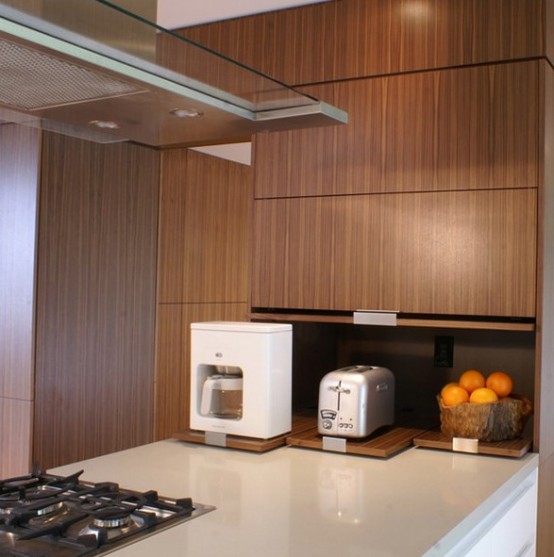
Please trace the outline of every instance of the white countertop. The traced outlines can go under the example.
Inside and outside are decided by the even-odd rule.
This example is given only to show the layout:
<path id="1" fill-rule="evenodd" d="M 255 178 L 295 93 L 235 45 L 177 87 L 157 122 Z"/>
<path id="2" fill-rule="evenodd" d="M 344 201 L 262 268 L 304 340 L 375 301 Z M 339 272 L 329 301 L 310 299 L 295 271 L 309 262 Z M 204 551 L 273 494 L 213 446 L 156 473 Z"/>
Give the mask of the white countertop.
<path id="1" fill-rule="evenodd" d="M 192 497 L 194 501 L 217 506 L 216 510 L 166 530 L 112 553 L 120 557 L 184 556 L 199 557 L 336 557 L 403 557 L 444 554 L 445 547 L 453 544 L 496 503 L 511 492 L 538 464 L 538 455 L 530 454 L 518 459 L 463 454 L 413 448 L 387 460 L 287 447 L 262 454 L 192 444 L 174 440 L 168 440 L 54 469 L 53 473 L 66 474 L 84 468 L 83 479 L 91 481 L 114 481 L 127 488 L 143 491 L 154 489 L 167 497 Z"/>

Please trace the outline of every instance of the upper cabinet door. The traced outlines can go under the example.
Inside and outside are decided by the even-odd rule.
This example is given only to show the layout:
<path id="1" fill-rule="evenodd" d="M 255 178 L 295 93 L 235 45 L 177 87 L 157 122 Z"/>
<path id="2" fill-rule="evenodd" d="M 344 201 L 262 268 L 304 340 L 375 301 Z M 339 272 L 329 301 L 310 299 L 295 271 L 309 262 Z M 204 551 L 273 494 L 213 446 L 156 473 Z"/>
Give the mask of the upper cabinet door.
<path id="1" fill-rule="evenodd" d="M 161 202 L 160 217 L 158 271 L 158 303 L 184 303 L 247 302 L 248 239 L 251 207 L 251 172 L 248 166 L 195 152 L 187 149 L 173 149 L 162 152 Z"/>
<path id="2" fill-rule="evenodd" d="M 535 312 L 536 232 L 537 189 L 523 189 L 417 193 L 266 200 L 255 201 L 255 230 L 253 240 L 252 307 L 257 308 L 352 311 L 358 309 L 389 310 L 410 313 L 501 317 L 533 317 Z"/>
<path id="3" fill-rule="evenodd" d="M 538 61 L 451 69 L 380 77 L 310 87 L 304 91 L 349 112 L 349 124 L 331 127 L 256 135 L 254 143 L 255 167 L 255 198 L 372 193 L 533 187 L 538 185 L 539 89 Z"/>

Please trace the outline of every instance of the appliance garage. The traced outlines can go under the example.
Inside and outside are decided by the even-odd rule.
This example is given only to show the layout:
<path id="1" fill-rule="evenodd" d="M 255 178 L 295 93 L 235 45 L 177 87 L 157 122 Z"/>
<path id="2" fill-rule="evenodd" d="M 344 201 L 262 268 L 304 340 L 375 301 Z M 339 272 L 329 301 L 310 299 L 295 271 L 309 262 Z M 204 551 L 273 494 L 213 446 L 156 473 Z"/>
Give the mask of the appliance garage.
<path id="1" fill-rule="evenodd" d="M 155 491 L 138 492 L 122 488 L 115 482 L 91 483 L 81 480 L 82 470 L 67 477 L 38 472 L 0 481 L 0 557 L 80 557 L 106 554 L 162 530 L 195 518 L 216 508 L 194 502 L 189 498 L 173 499 L 161 496 Z"/>

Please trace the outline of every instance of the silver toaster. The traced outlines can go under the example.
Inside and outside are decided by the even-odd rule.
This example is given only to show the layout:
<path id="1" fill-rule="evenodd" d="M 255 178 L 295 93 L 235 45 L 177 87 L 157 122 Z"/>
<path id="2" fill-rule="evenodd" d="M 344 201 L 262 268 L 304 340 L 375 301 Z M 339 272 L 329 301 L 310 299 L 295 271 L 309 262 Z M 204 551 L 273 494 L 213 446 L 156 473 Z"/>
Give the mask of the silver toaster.
<path id="1" fill-rule="evenodd" d="M 366 437 L 380 427 L 393 424 L 394 418 L 395 379 L 391 371 L 386 368 L 360 365 L 356 365 L 338 369 L 328 373 L 321 380 L 319 390 L 318 421 L 318 432 L 323 435 L 356 438 Z"/>

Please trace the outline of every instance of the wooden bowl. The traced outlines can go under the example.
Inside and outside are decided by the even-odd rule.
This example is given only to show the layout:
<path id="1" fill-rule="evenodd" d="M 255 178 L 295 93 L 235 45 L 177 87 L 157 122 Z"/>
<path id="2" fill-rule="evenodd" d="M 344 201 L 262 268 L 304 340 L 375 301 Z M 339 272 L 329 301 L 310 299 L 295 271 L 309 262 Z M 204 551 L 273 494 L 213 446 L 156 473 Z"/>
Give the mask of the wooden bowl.
<path id="1" fill-rule="evenodd" d="M 440 409 L 441 431 L 449 437 L 458 437 L 476 439 L 486 442 L 503 441 L 520 437 L 527 420 L 534 410 L 531 401 L 523 396 L 513 394 L 496 402 L 491 403 L 475 404 L 469 402 L 450 407 L 444 405 L 439 396 L 437 396 Z"/>

